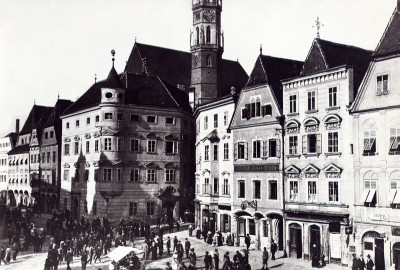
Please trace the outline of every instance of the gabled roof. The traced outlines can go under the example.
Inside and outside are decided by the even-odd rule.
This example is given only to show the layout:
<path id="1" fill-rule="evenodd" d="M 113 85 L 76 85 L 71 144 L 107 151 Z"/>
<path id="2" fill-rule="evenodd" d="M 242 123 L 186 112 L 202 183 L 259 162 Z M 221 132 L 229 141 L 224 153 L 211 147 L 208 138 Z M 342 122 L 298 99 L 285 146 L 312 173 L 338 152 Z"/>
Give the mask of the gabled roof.
<path id="1" fill-rule="evenodd" d="M 383 35 L 379 43 L 372 56 L 375 58 L 385 56 L 387 56 L 400 53 L 400 13 L 396 7 L 391 17 Z"/>
<path id="2" fill-rule="evenodd" d="M 191 53 L 144 44 L 138 43 L 136 42 L 129 57 L 125 68 L 125 72 L 138 74 L 143 72 L 143 62 L 145 62 L 147 71 L 150 75 L 157 75 L 175 87 L 179 84 L 185 85 L 185 90 L 188 91 L 189 89 L 191 78 Z M 220 72 L 218 79 L 220 90 L 220 96 L 229 94 L 232 86 L 233 86 L 239 91 L 243 88 L 248 78 L 246 73 L 239 62 L 222 59 L 220 63 Z"/>
<path id="3" fill-rule="evenodd" d="M 264 55 L 259 55 L 249 78 L 247 82 L 246 87 L 248 87 L 268 83 L 272 89 L 277 100 L 281 108 L 283 103 L 283 94 L 281 80 L 293 77 L 298 76 L 302 67 L 303 62 L 294 60 L 275 57 Z"/>
<path id="4" fill-rule="evenodd" d="M 19 134 L 19 135 L 23 135 L 31 133 L 33 128 L 39 129 L 44 125 L 53 108 L 54 107 L 48 107 L 36 105 L 34 105 L 31 110 L 26 121 L 25 121 L 24 125 Z"/>
<path id="5" fill-rule="evenodd" d="M 300 74 L 302 76 L 314 74 L 333 68 L 345 65 L 353 66 L 354 70 L 354 91 L 356 92 L 360 84 L 367 69 L 372 53 L 372 51 L 367 50 L 353 46 L 346 45 L 316 38 L 314 40 Z"/>
<path id="6" fill-rule="evenodd" d="M 25 145 L 20 145 L 15 147 L 7 153 L 9 154 L 7 155 L 12 155 L 24 153 L 29 153 L 30 149 L 30 148 L 29 144 L 23 144 Z"/>
<path id="7" fill-rule="evenodd" d="M 53 126 L 55 125 L 57 120 L 59 120 L 59 116 L 70 106 L 74 103 L 73 102 L 69 100 L 58 99 L 52 111 L 47 119 L 46 124 L 45 122 L 44 128 Z"/>
<path id="8" fill-rule="evenodd" d="M 10 133 L 3 137 L 6 138 L 8 137 L 10 140 L 12 147 L 14 147 L 17 141 L 18 135 L 17 133 L 13 132 Z"/>

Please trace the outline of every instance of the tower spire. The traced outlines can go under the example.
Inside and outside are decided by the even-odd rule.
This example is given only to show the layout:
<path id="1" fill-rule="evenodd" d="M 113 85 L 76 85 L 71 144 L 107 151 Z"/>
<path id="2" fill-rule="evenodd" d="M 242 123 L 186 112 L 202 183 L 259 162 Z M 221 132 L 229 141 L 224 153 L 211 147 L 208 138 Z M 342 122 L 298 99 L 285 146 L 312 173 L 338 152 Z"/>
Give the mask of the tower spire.
<path id="1" fill-rule="evenodd" d="M 260 55 L 262 55 L 262 44 L 260 42 Z"/>
<path id="2" fill-rule="evenodd" d="M 114 68 L 115 54 L 115 50 L 113 49 L 111 50 L 112 60 L 112 65 Z"/>

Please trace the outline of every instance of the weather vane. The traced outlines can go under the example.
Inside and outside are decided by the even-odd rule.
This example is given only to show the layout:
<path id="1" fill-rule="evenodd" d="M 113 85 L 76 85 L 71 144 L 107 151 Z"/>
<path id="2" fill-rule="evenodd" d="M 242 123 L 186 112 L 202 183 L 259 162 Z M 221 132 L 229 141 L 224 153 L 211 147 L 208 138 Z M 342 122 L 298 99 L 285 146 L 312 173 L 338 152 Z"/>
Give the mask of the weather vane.
<path id="1" fill-rule="evenodd" d="M 321 23 L 319 19 L 319 18 L 318 16 L 315 22 L 315 26 L 317 30 L 317 38 L 320 38 L 320 28 L 325 25 Z M 314 28 L 314 25 L 313 26 Z"/>
<path id="2" fill-rule="evenodd" d="M 94 77 L 95 80 L 95 84 L 97 81 L 97 74 L 95 72 L 94 76 L 95 74 L 95 79 Z"/>
<path id="3" fill-rule="evenodd" d="M 113 48 L 111 51 L 112 57 L 113 66 L 114 68 L 115 55 L 115 51 Z"/>

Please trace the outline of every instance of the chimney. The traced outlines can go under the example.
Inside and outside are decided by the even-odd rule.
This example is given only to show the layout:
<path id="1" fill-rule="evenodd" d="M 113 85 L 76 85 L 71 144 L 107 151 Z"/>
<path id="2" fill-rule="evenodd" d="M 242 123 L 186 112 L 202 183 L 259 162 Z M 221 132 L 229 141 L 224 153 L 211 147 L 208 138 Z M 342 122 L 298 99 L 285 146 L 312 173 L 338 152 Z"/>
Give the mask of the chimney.
<path id="1" fill-rule="evenodd" d="M 19 132 L 20 124 L 20 120 L 18 119 L 16 119 L 16 131 L 17 135 Z"/>

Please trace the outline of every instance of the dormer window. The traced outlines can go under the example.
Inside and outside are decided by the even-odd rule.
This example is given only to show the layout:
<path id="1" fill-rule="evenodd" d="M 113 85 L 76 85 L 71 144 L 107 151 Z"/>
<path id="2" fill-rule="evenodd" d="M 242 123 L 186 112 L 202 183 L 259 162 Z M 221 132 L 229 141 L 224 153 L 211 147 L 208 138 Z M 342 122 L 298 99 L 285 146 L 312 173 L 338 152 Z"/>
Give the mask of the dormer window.
<path id="1" fill-rule="evenodd" d="M 383 74 L 385 75 L 381 75 L 377 76 L 377 95 L 388 94 L 388 74 Z"/>
<path id="2" fill-rule="evenodd" d="M 147 116 L 147 122 L 150 123 L 156 123 L 156 116 L 149 116 L 151 115 Z"/>

